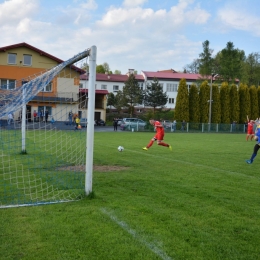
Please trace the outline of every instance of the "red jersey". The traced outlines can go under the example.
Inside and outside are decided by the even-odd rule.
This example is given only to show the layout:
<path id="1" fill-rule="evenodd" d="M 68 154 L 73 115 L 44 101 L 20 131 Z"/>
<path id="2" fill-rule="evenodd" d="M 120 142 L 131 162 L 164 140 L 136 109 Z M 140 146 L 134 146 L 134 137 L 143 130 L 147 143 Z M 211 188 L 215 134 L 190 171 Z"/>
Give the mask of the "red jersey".
<path id="1" fill-rule="evenodd" d="M 248 134 L 253 134 L 253 130 L 254 122 L 248 121 L 247 135 Z"/>
<path id="2" fill-rule="evenodd" d="M 163 140 L 164 134 L 164 129 L 160 122 L 159 121 L 155 121 L 154 123 L 155 131 L 156 129 L 156 134 L 154 138 L 158 140 Z"/>

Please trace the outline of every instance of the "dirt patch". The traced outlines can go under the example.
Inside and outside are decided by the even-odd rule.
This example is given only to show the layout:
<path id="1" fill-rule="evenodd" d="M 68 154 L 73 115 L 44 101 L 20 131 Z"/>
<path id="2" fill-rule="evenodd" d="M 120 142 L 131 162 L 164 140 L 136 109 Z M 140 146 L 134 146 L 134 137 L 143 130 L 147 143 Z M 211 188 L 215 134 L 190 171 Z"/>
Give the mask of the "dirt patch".
<path id="1" fill-rule="evenodd" d="M 116 171 L 126 170 L 130 168 L 128 167 L 119 166 L 107 165 L 94 165 L 93 167 L 93 171 L 105 172 Z M 63 167 L 59 167 L 58 170 L 65 170 L 85 172 L 85 165 L 80 165 L 76 166 L 71 166 Z"/>

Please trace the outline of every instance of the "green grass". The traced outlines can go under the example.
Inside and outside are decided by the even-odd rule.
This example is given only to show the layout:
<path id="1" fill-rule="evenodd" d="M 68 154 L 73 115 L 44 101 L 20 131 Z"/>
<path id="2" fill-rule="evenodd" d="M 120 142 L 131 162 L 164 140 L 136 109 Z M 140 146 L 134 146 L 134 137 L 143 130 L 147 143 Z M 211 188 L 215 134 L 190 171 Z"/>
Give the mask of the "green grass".
<path id="1" fill-rule="evenodd" d="M 260 181 L 259 174 L 260 158 L 256 157 L 254 164 L 248 166 L 244 160 L 250 158 L 255 142 L 246 142 L 244 134 L 207 134 L 167 133 L 164 140 L 173 146 L 173 151 L 155 144 L 147 151 L 142 150 L 154 133 L 126 132 L 117 132 L 103 133 L 95 132 L 94 164 L 124 166 L 129 168 L 119 171 L 93 173 L 93 190 L 92 199 L 85 197 L 81 201 L 41 206 L 0 209 L 0 244 L 1 260 L 18 259 L 113 259 L 140 259 L 144 260 L 167 259 L 210 259 L 238 259 L 253 260 L 260 259 L 260 220 L 259 189 Z M 126 149 L 121 153 L 116 150 L 120 144 Z M 81 133 L 73 133 L 72 139 Z M 26 149 L 29 155 L 30 150 Z"/>

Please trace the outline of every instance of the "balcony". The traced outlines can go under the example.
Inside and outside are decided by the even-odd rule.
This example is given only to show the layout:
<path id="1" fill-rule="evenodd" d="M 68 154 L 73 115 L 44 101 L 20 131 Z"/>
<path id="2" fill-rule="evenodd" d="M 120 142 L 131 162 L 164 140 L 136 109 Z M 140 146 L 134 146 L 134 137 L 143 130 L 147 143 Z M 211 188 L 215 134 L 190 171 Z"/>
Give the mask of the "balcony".
<path id="1" fill-rule="evenodd" d="M 55 103 L 70 104 L 74 104 L 78 103 L 78 99 L 79 97 L 78 93 L 66 92 L 60 92 L 55 94 L 51 93 L 41 92 L 30 101 L 39 102 L 48 102 Z"/>

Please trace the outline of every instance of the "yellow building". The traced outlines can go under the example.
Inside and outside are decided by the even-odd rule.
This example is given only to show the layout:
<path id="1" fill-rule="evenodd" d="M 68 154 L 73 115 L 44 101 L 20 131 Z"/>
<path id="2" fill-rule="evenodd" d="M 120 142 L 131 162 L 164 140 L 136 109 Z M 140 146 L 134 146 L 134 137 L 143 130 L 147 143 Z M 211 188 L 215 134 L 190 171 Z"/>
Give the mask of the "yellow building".
<path id="1" fill-rule="evenodd" d="M 63 62 L 63 61 L 49 54 L 26 43 L 20 43 L 3 47 L 0 47 L 0 96 L 8 90 L 11 91 L 34 78 L 58 65 Z M 52 81 L 27 104 L 27 117 L 29 122 L 33 120 L 34 114 L 39 112 L 48 110 L 49 116 L 56 115 L 55 120 L 62 121 L 68 121 L 68 112 L 79 113 L 79 79 L 81 74 L 85 73 L 85 71 L 75 66 L 70 66 L 62 70 Z M 20 111 L 16 111 L 15 116 L 15 120 L 19 120 L 20 115 Z"/>

